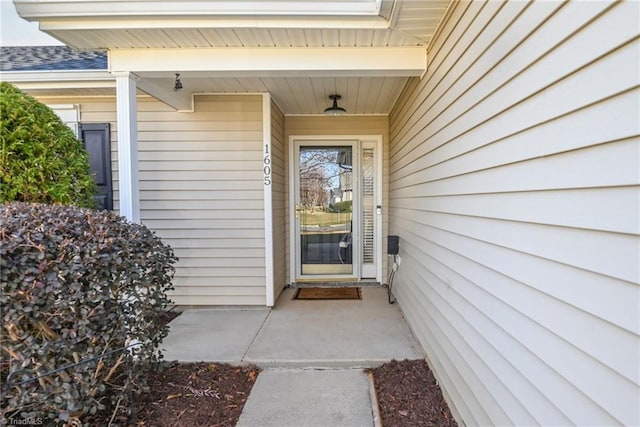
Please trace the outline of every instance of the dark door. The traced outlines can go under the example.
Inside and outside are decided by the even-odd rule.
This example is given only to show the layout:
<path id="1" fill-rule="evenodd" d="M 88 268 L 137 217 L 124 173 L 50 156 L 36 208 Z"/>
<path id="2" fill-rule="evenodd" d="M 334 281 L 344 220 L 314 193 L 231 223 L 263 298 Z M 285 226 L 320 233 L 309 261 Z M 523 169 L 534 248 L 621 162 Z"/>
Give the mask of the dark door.
<path id="1" fill-rule="evenodd" d="M 110 128 L 108 123 L 92 123 L 90 124 L 80 124 L 80 135 L 85 147 L 89 154 L 90 165 L 95 178 L 97 192 L 95 197 L 96 201 L 96 207 L 99 209 L 113 210 L 113 188 L 111 170 Z"/>

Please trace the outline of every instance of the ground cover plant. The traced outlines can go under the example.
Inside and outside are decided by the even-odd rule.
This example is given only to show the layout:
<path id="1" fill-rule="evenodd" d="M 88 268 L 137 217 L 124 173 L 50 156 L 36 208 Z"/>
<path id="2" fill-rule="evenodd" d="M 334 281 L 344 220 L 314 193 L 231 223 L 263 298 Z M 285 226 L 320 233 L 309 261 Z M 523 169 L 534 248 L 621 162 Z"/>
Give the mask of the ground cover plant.
<path id="1" fill-rule="evenodd" d="M 94 207 L 94 183 L 89 164 L 88 155 L 83 145 L 72 132 L 50 108 L 6 82 L 0 82 L 0 202 L 14 201 L 73 204 L 85 207 Z"/>
<path id="2" fill-rule="evenodd" d="M 0 276 L 1 280 L 0 309 L 2 320 L 0 335 L 0 365 L 3 369 L 0 398 L 1 416 L 9 420 L 41 420 L 45 424 L 78 424 L 100 412 L 129 416 L 135 408 L 135 396 L 147 391 L 147 376 L 161 358 L 158 347 L 169 328 L 158 324 L 170 301 L 166 293 L 172 289 L 173 264 L 177 261 L 171 249 L 143 225 L 132 223 L 112 212 L 84 209 L 71 206 L 22 203 L 0 205 Z"/>

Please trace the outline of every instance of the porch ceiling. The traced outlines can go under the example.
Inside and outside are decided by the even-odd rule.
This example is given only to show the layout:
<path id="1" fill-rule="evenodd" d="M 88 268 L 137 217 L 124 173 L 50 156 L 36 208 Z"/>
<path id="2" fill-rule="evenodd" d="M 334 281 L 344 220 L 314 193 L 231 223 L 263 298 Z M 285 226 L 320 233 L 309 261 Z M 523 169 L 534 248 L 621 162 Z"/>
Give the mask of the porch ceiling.
<path id="1" fill-rule="evenodd" d="M 187 76 L 181 77 L 184 87 L 183 92 L 177 95 L 170 90 L 174 83 L 174 77 L 164 78 L 140 79 L 139 87 L 154 96 L 162 98 L 158 87 L 167 88 L 166 98 L 161 100 L 179 110 L 187 110 L 191 108 L 191 95 L 201 93 L 244 93 L 269 92 L 283 113 L 288 115 L 301 114 L 321 114 L 331 103 L 327 95 L 338 92 L 343 97 L 338 104 L 347 110 L 348 114 L 389 114 L 407 80 L 407 77 L 299 77 L 223 78 L 191 78 Z M 156 89 L 147 90 L 147 83 L 152 84 Z"/>
<path id="2" fill-rule="evenodd" d="M 214 67 L 208 75 L 196 66 L 186 68 L 181 61 L 174 61 L 176 69 L 127 69 L 139 76 L 139 88 L 179 110 L 190 109 L 192 94 L 228 92 L 270 92 L 285 114 L 320 114 L 329 104 L 328 95 L 336 92 L 344 96 L 340 103 L 351 114 L 389 114 L 408 76 L 419 76 L 426 68 L 426 59 L 422 70 L 385 68 L 398 62 L 392 55 L 380 54 L 378 64 L 370 67 L 353 67 L 360 59 L 365 60 L 372 50 L 424 49 L 422 56 L 449 7 L 450 0 L 221 0 L 202 1 L 140 0 L 119 1 L 113 0 L 60 0 L 43 2 L 39 0 L 14 0 L 18 13 L 27 20 L 38 21 L 41 29 L 70 46 L 80 49 L 106 49 L 115 57 L 121 51 L 167 49 L 173 50 L 216 49 L 238 52 L 264 48 L 269 50 L 344 49 L 352 59 L 341 68 L 341 62 L 334 62 L 330 68 L 319 70 L 286 70 L 249 68 L 224 74 Z M 174 72 L 181 72 L 184 87 L 181 94 L 172 93 Z M 110 59 L 110 71 L 122 71 L 121 67 L 113 68 Z M 299 62 L 305 64 L 306 57 Z"/>

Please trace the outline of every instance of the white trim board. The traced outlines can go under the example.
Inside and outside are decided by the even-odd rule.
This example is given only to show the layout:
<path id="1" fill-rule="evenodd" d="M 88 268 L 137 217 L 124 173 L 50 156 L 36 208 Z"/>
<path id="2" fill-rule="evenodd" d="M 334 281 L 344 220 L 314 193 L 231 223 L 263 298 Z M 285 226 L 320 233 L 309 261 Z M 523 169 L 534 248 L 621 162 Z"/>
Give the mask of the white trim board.
<path id="1" fill-rule="evenodd" d="M 271 307 L 275 304 L 274 265 L 273 231 L 272 182 L 272 168 L 271 155 L 272 151 L 271 142 L 271 95 L 265 92 L 262 96 L 263 126 L 263 172 L 264 178 L 263 182 L 264 194 L 264 221 L 265 243 L 265 269 L 266 291 L 266 306 Z"/>
<path id="2" fill-rule="evenodd" d="M 427 66 L 426 47 L 413 46 L 411 47 L 374 47 L 264 48 L 179 48 L 115 49 L 109 51 L 109 72 L 128 71 L 142 74 L 146 77 L 166 77 L 166 72 L 180 72 L 185 77 L 198 75 L 193 73 L 202 72 L 208 77 L 230 77 L 273 76 L 277 77 L 296 76 L 351 76 L 355 74 L 359 76 L 384 76 L 407 77 L 422 75 Z"/>

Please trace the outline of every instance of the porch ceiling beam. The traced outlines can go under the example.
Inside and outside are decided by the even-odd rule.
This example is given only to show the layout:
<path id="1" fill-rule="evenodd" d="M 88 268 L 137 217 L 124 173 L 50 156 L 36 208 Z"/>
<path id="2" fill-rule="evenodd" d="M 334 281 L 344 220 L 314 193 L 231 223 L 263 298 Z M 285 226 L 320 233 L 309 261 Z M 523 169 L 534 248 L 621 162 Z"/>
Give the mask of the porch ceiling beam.
<path id="1" fill-rule="evenodd" d="M 173 80 L 170 81 L 168 86 L 148 79 L 141 78 L 137 80 L 137 88 L 146 93 L 154 97 L 164 103 L 179 111 L 194 111 L 193 100 L 193 96 L 189 91 L 173 92 Z"/>
<path id="2" fill-rule="evenodd" d="M 421 76 L 427 66 L 427 53 L 425 47 L 341 47 L 339 48 L 216 48 L 204 49 L 200 48 L 184 49 L 118 49 L 109 51 L 109 67 L 111 72 L 129 71 L 141 73 L 148 77 L 165 76 L 167 72 L 181 72 L 185 78 L 189 72 L 204 73 L 209 76 L 229 76 L 233 77 L 264 76 L 310 76 L 319 77 L 324 76 L 357 75 L 362 77 L 371 76 Z"/>

